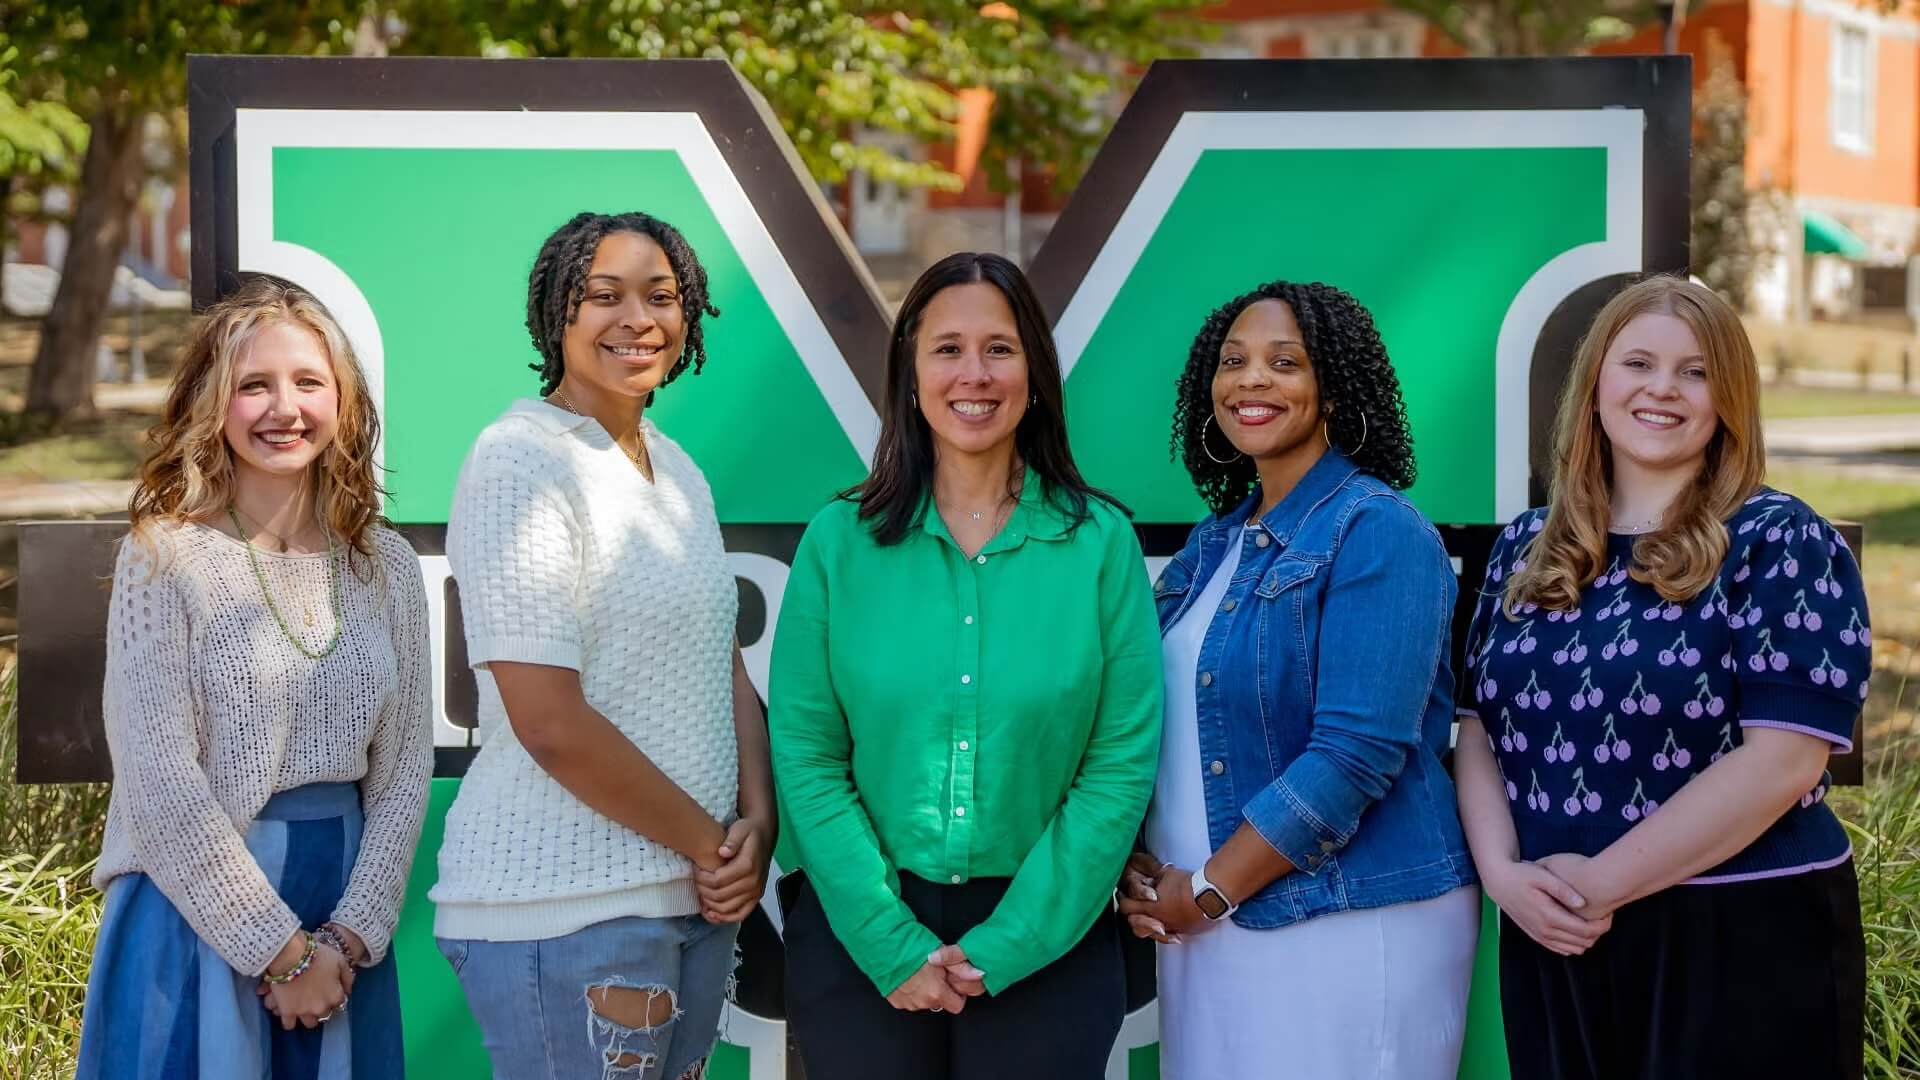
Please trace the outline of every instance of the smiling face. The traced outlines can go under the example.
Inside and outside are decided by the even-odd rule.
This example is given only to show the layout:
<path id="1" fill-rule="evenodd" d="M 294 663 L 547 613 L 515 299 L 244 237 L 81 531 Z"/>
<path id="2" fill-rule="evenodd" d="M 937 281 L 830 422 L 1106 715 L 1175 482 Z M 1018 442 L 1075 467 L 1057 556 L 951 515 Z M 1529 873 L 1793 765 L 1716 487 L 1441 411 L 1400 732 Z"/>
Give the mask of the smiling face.
<path id="1" fill-rule="evenodd" d="M 1248 305 L 1235 320 L 1221 346 L 1220 362 L 1213 376 L 1212 397 L 1215 421 L 1232 446 L 1256 461 L 1279 459 L 1296 455 L 1318 455 L 1323 446 L 1318 433 L 1321 416 L 1318 381 L 1293 312 L 1284 301 L 1268 299 Z"/>
<path id="2" fill-rule="evenodd" d="M 1622 463 L 1653 472 L 1698 468 L 1719 425 L 1701 347 L 1689 323 L 1673 315 L 1651 311 L 1634 317 L 1618 332 L 1602 359 L 1595 394 L 1595 407 L 1615 460 L 1616 476 Z"/>
<path id="3" fill-rule="evenodd" d="M 587 273 L 582 299 L 561 340 L 567 378 L 614 396 L 643 397 L 658 387 L 677 360 L 685 342 L 685 321 L 678 282 L 666 253 L 651 237 L 629 232 L 615 232 L 601 239 Z"/>
<path id="4" fill-rule="evenodd" d="M 338 429 L 340 390 L 335 370 L 320 338 L 312 330 L 293 322 L 273 322 L 256 331 L 235 363 L 233 390 L 223 425 L 226 440 L 234 455 L 237 470 L 253 469 L 274 476 L 290 476 L 304 471 L 331 443 Z"/>
<path id="5" fill-rule="evenodd" d="M 1011 442 L 1027 407 L 1029 387 L 1027 359 L 1012 308 L 996 286 L 985 281 L 950 286 L 935 294 L 924 307 L 915 341 L 915 375 L 919 408 L 931 430 L 937 453 L 982 454 Z"/>

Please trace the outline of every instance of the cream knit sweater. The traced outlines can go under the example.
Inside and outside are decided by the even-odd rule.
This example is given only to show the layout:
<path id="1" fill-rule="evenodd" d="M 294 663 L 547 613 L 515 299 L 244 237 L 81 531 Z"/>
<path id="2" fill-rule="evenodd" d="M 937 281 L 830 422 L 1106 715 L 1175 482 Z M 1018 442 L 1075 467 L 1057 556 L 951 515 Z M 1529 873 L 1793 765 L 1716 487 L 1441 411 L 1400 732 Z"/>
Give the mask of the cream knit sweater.
<path id="1" fill-rule="evenodd" d="M 340 563 L 342 630 L 338 647 L 323 660 L 310 660 L 292 647 L 267 607 L 242 542 L 203 525 L 154 523 L 124 541 L 117 560 L 110 606 L 103 705 L 114 778 L 103 848 L 93 881 L 100 889 L 121 874 L 146 873 L 204 941 L 241 974 L 259 975 L 300 925 L 244 846 L 243 835 L 272 794 L 316 782 L 359 782 L 365 821 L 359 852 L 333 919 L 361 936 L 375 962 L 384 955 L 394 930 L 425 809 L 432 766 L 427 608 L 418 559 L 404 538 L 387 528 L 374 530 L 375 559 Z M 292 629 L 316 652 L 333 631 L 326 556 L 259 553 L 263 573 Z"/>
<path id="2" fill-rule="evenodd" d="M 693 460 L 649 422 L 643 428 L 656 480 L 649 484 L 599 423 L 535 399 L 518 402 L 480 435 L 460 477 L 449 521 L 448 554 L 460 594 L 470 664 L 476 665 L 482 746 L 448 815 L 432 899 L 437 905 L 435 931 L 441 937 L 492 940 L 543 940 L 617 917 L 687 915 L 699 910 L 690 861 L 586 807 L 535 763 L 516 738 L 486 663 L 512 661 L 577 669 L 586 700 L 716 819 L 729 823 L 736 815 L 738 756 L 732 716 L 732 652 L 739 595 L 721 543 L 711 492 Z"/>

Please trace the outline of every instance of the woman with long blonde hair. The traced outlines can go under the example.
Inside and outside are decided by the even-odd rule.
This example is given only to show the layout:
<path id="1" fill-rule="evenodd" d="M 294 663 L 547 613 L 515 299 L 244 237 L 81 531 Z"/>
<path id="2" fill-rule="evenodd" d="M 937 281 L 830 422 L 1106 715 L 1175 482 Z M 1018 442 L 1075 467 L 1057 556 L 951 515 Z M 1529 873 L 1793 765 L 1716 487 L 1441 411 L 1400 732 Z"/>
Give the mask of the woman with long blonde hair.
<path id="1" fill-rule="evenodd" d="M 1800 500 L 1765 486 L 1756 361 L 1736 312 L 1709 288 L 1659 275 L 1628 286 L 1602 309 L 1580 348 L 1558 414 L 1549 506 L 1526 511 L 1503 531 L 1490 557 L 1463 664 L 1456 771 L 1461 814 L 1486 893 L 1502 909 L 1501 990 L 1509 1053 L 1515 1076 L 1554 1078 L 1777 1076 L 1836 1078 L 1861 1076 L 1865 952 L 1849 840 L 1825 801 L 1829 752 L 1849 747 L 1870 671 L 1868 616 L 1857 565 L 1841 534 Z"/>
<path id="2" fill-rule="evenodd" d="M 379 426 L 360 368 L 339 325 L 311 294 L 281 281 L 253 279 L 200 317 L 189 334 L 130 505 L 131 531 L 115 563 L 103 705 L 115 781 L 95 884 L 107 895 L 85 1011 L 78 1077 L 399 1077 L 403 1070 L 397 981 L 389 949 L 425 807 L 431 760 L 426 602 L 415 552 L 380 517 L 374 458 Z"/>

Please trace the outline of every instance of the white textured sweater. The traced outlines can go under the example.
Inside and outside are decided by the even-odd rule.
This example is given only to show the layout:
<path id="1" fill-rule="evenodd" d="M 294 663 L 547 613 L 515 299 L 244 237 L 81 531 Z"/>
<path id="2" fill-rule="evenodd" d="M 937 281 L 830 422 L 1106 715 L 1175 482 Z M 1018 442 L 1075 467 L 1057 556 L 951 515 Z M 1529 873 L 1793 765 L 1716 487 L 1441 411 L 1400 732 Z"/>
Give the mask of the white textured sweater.
<path id="1" fill-rule="evenodd" d="M 432 765 L 427 607 L 418 558 L 402 536 L 382 527 L 373 532 L 375 559 L 340 560 L 342 629 L 338 646 L 322 660 L 309 660 L 288 641 L 268 609 L 243 542 L 203 525 L 158 522 L 124 541 L 117 560 L 110 606 L 103 707 L 114 780 L 96 886 L 135 871 L 149 876 L 202 939 L 240 973 L 258 976 L 301 925 L 244 846 L 243 836 L 271 795 L 315 782 L 359 782 L 365 822 L 357 858 L 333 919 L 360 935 L 374 961 L 384 955 L 394 930 L 426 805 Z M 258 559 L 277 604 L 310 650 L 323 648 L 333 628 L 327 554 L 283 555 L 261 551 Z"/>
<path id="2" fill-rule="evenodd" d="M 482 745 L 448 814 L 435 887 L 436 935 L 453 938 L 527 941 L 555 937 L 613 918 L 688 915 L 699 909 L 689 860 L 587 807 L 543 770 L 518 742 L 486 663 L 503 660 L 577 669 L 585 699 L 710 814 L 724 823 L 735 818 L 738 766 L 732 715 L 732 654 L 739 595 L 723 549 L 711 493 L 695 462 L 649 422 L 642 425 L 656 479 L 649 484 L 599 423 L 538 400 L 518 402 L 481 434 L 461 473 L 449 519 L 448 554 L 460 594 L 469 661 L 476 668 Z"/>

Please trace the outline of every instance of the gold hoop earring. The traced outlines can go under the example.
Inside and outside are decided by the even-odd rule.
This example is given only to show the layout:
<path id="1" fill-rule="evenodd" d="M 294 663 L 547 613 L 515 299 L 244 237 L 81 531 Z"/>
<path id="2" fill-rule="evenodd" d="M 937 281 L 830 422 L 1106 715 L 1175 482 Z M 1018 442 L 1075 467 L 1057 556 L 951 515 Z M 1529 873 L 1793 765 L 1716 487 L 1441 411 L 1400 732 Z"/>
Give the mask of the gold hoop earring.
<path id="1" fill-rule="evenodd" d="M 1359 444 L 1350 450 L 1340 451 L 1350 456 L 1357 454 L 1365 444 L 1369 433 L 1366 414 L 1361 411 L 1362 429 L 1362 438 Z M 1340 449 L 1331 444 L 1330 433 L 1330 416 L 1324 421 L 1322 426 L 1323 440 L 1329 449 Z"/>
<path id="2" fill-rule="evenodd" d="M 1207 443 L 1206 434 L 1208 425 L 1214 423 L 1214 416 L 1209 412 L 1203 421 L 1200 439 L 1203 453 L 1216 464 L 1229 465 L 1245 456 L 1243 452 L 1236 451 L 1234 456 L 1226 459 L 1222 459 L 1213 454 Z"/>

